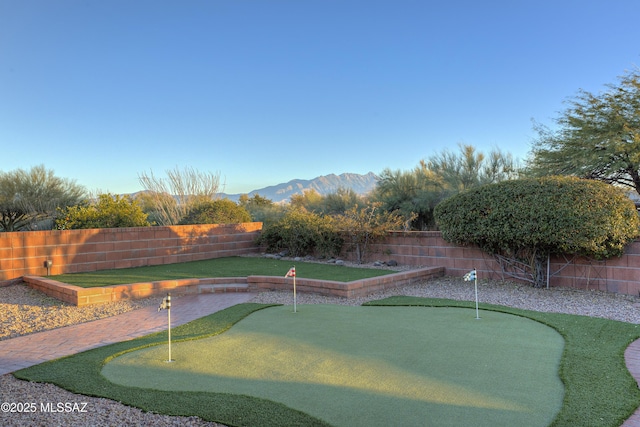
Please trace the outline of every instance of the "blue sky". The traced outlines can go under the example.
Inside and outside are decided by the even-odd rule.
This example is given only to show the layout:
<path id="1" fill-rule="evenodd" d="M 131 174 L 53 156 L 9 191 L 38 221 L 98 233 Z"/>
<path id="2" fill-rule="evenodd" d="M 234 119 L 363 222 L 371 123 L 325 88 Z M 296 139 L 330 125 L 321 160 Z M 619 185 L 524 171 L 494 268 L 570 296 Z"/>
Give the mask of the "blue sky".
<path id="1" fill-rule="evenodd" d="M 495 147 L 524 160 L 535 137 L 531 119 L 549 125 L 579 88 L 596 93 L 630 69 L 640 65 L 640 28 L 634 23 L 640 12 L 638 0 L 441 1 L 375 0 L 175 0 L 0 0 L 0 171 L 43 165 L 93 191 L 124 193 L 142 190 L 137 176 L 147 171 L 163 177 L 165 170 L 187 167 L 220 173 L 227 193 L 240 193 L 298 178 L 309 179 L 325 174 L 381 172 L 384 168 L 410 170 L 422 160 L 445 149 L 457 150 L 457 144 L 470 144 L 485 152 Z"/>

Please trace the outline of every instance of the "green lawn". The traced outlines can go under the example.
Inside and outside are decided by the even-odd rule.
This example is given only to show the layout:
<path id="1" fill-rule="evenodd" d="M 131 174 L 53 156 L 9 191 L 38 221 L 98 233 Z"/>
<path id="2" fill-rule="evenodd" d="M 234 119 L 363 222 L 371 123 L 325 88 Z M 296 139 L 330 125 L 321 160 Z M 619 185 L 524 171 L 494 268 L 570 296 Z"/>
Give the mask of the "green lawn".
<path id="1" fill-rule="evenodd" d="M 392 273 L 394 271 L 366 268 L 356 268 L 325 263 L 294 262 L 257 257 L 226 257 L 192 262 L 100 271 L 92 272 L 56 275 L 49 278 L 65 283 L 83 287 L 97 287 L 113 285 L 175 279 L 194 278 L 227 277 L 244 277 L 253 275 L 284 276 L 291 267 L 295 264 L 297 277 L 348 282 L 355 280 L 380 276 Z"/>
<path id="2" fill-rule="evenodd" d="M 564 396 L 550 426 L 619 426 L 640 404 L 640 391 L 625 367 L 623 353 L 629 343 L 640 337 L 639 325 L 582 316 L 528 311 L 492 305 L 481 304 L 481 320 L 475 320 L 475 312 L 469 309 L 465 319 L 458 319 L 453 323 L 466 322 L 470 328 L 484 328 L 494 320 L 494 313 L 504 313 L 530 319 L 554 329 L 565 341 L 557 372 L 564 385 Z M 296 409 L 268 398 L 213 391 L 171 391 L 125 386 L 108 381 L 102 374 L 103 367 L 118 356 L 148 347 L 166 344 L 166 332 L 96 349 L 15 372 L 17 378 L 57 384 L 77 393 L 110 398 L 145 410 L 173 415 L 193 415 L 232 426 L 256 426 L 327 425 L 334 406 Z M 421 349 L 408 350 L 407 343 L 396 342 L 402 335 L 418 333 L 417 317 L 398 326 L 392 318 L 397 312 L 380 307 L 376 326 L 383 338 L 377 339 L 377 333 L 370 334 L 345 354 L 344 346 L 353 338 L 346 331 L 361 326 L 356 314 L 349 321 L 334 314 L 322 322 L 312 321 L 306 323 L 313 333 L 292 332 L 290 337 L 283 329 L 274 339 L 292 340 L 305 345 L 320 339 L 317 334 L 331 337 L 315 350 L 329 354 L 326 363 L 340 362 L 339 367 L 351 364 L 354 368 L 368 370 L 377 362 L 372 345 L 381 340 L 382 347 L 396 348 L 399 356 L 409 359 L 402 370 L 395 362 L 382 371 L 383 379 L 376 388 L 400 383 L 396 390 L 415 385 L 409 381 L 425 368 L 417 360 L 440 347 L 446 348 L 455 343 L 461 346 L 455 353 L 443 358 L 462 363 L 463 367 L 475 363 L 474 350 L 479 344 L 468 345 L 469 333 L 451 331 L 452 320 L 443 323 L 435 321 L 425 329 L 444 329 L 445 344 L 434 343 Z M 220 342 L 248 333 L 258 327 L 273 327 L 278 323 L 267 322 L 262 326 L 263 316 L 248 317 L 246 325 L 240 320 L 268 306 L 257 304 L 241 304 L 173 329 L 172 334 L 174 343 L 216 336 L 239 322 L 237 331 L 219 336 Z M 454 371 L 434 378 L 441 385 L 461 387 L 480 393 L 484 384 L 489 401 L 503 403 L 515 399 L 513 384 L 504 386 L 503 395 L 490 390 L 488 383 L 469 387 L 471 376 L 455 377 Z M 414 314 L 419 306 L 473 308 L 473 303 L 447 300 L 404 297 L 395 297 L 371 303 L 366 306 L 412 306 L 408 311 Z M 345 393 L 352 389 L 356 395 L 364 392 L 358 380 L 347 385 L 322 382 L 307 378 L 297 385 L 300 390 L 315 389 L 322 395 L 327 383 Z M 531 369 L 541 363 L 519 354 L 501 361 L 505 369 Z M 441 419 L 431 419 L 423 425 L 470 425 L 455 418 L 459 412 L 455 411 Z M 292 368 L 303 369 L 292 360 L 300 358 L 299 349 L 294 352 L 292 346 L 285 346 L 280 355 Z M 555 364 L 552 347 L 546 346 L 531 353 L 534 358 L 544 358 L 544 364 Z M 515 347 L 539 342 L 530 330 L 522 329 L 520 338 L 513 338 Z M 291 307 L 283 307 L 280 315 L 304 321 L 304 311 L 285 313 Z M 474 395 L 463 396 L 467 408 Z M 459 388 L 448 396 L 460 395 Z M 356 353 L 361 346 L 366 349 L 364 353 Z M 363 323 L 374 322 L 368 316 Z M 151 351 L 163 351 L 162 345 Z M 549 394 L 558 393 L 550 386 Z M 395 415 L 402 416 L 401 408 Z"/>

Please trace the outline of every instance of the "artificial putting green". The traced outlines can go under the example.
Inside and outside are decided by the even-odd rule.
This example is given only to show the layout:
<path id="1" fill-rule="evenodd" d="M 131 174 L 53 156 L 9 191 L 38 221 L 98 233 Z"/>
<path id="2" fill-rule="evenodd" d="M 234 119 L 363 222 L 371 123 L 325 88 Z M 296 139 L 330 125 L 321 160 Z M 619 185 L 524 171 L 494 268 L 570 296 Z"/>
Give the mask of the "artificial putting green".
<path id="1" fill-rule="evenodd" d="M 290 306 L 268 308 L 252 313 L 223 334 L 198 340 L 173 343 L 172 350 L 173 363 L 167 363 L 168 347 L 161 345 L 126 353 L 113 359 L 103 367 L 102 373 L 109 381 L 123 386 L 172 391 L 211 392 L 253 396 L 281 403 L 337 426 L 414 425 L 487 425 L 548 426 L 562 406 L 563 386 L 558 375 L 564 340 L 555 330 L 533 320 L 500 312 L 482 311 L 479 321 L 472 310 L 448 307 L 436 308 L 414 307 L 351 307 L 327 305 L 299 305 L 295 314 Z"/>

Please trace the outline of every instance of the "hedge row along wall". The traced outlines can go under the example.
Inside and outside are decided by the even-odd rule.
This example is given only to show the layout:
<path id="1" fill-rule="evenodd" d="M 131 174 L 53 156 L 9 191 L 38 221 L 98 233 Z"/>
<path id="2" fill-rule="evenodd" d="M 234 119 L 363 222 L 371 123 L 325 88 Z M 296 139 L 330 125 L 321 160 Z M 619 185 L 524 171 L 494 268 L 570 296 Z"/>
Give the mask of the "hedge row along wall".
<path id="1" fill-rule="evenodd" d="M 51 261 L 50 274 L 60 274 L 183 262 L 247 254 L 260 251 L 255 242 L 262 228 L 261 222 L 228 225 L 197 225 L 74 230 L 58 230 L 0 233 L 0 282 L 28 275 L 45 276 L 48 272 L 45 262 Z"/>

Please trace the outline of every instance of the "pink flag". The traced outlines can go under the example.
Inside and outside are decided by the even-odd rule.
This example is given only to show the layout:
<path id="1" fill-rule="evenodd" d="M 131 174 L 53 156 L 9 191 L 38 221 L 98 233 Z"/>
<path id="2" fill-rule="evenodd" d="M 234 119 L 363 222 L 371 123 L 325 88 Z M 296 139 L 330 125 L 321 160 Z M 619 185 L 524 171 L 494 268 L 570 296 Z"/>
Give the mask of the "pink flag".
<path id="1" fill-rule="evenodd" d="M 288 277 L 294 277 L 296 276 L 295 267 L 291 267 L 285 276 L 285 278 Z"/>

